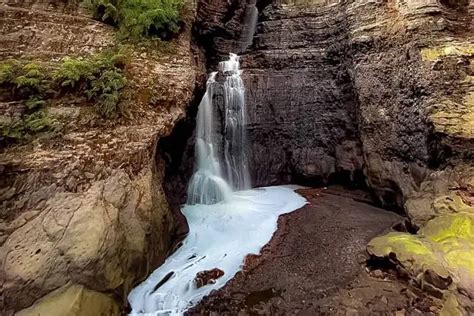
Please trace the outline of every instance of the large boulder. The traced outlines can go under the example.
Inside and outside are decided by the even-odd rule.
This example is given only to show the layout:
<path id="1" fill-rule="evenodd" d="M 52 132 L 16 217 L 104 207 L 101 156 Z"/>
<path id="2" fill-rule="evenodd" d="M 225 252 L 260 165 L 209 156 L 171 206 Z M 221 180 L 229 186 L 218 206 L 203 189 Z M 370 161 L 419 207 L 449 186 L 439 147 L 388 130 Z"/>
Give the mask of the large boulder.
<path id="1" fill-rule="evenodd" d="M 45 209 L 18 228 L 9 236 L 1 249 L 5 280 L 3 292 L 7 308 L 17 309 L 29 306 L 38 298 L 68 283 L 82 286 L 88 291 L 115 293 L 124 298 L 138 277 L 146 275 L 157 256 L 162 256 L 167 250 L 167 245 L 156 241 L 162 239 L 161 234 L 171 234 L 172 220 L 169 214 L 161 212 L 154 208 L 151 197 L 151 173 L 144 174 L 133 182 L 124 171 L 118 171 L 106 180 L 97 182 L 88 190 L 81 194 L 65 192 L 56 194 L 47 200 Z"/>
<path id="2" fill-rule="evenodd" d="M 119 307 L 115 300 L 102 293 L 89 290 L 79 285 L 73 285 L 67 284 L 52 292 L 43 298 L 39 300 L 32 306 L 16 313 L 17 316 L 61 316 L 65 315 L 74 316 L 90 316 L 94 315 L 109 316 L 121 315 Z"/>

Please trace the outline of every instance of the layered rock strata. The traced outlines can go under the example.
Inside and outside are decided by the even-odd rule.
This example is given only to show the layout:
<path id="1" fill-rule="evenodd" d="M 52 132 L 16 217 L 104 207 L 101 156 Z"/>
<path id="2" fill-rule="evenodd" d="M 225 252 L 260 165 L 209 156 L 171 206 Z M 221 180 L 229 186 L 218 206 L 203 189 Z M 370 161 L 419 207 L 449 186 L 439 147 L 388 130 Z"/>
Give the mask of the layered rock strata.
<path id="1" fill-rule="evenodd" d="M 472 251 L 471 215 L 474 191 L 472 185 L 473 131 L 473 34 L 472 20 L 474 9 L 474 1 L 398 0 L 381 1 L 369 0 L 285 0 L 257 1 L 259 18 L 252 46 L 242 55 L 249 113 L 249 129 L 255 185 L 272 183 L 330 181 L 334 179 L 357 179 L 362 171 L 367 185 L 383 205 L 403 207 L 416 228 L 422 227 L 418 235 L 396 233 L 404 237 L 376 241 L 377 249 L 369 247 L 371 254 L 379 256 L 395 256 L 397 264 L 403 266 L 420 283 L 436 283 L 433 277 L 417 277 L 431 268 L 421 262 L 410 264 L 414 259 L 409 247 L 398 247 L 400 239 L 425 244 L 430 258 L 437 257 L 443 268 L 440 278 L 450 277 L 449 285 L 437 289 L 442 293 L 452 290 L 472 300 L 472 263 L 469 255 Z M 215 37 L 209 50 L 213 54 L 222 54 L 237 46 L 240 30 L 234 20 L 242 20 L 242 7 L 248 6 L 250 2 L 235 0 L 222 5 L 214 1 L 201 3 L 200 12 L 215 12 L 215 17 L 206 24 L 201 14 L 200 34 L 211 34 Z M 447 238 L 433 238 L 434 230 Z"/>
<path id="2" fill-rule="evenodd" d="M 126 99 L 127 117 L 108 121 L 97 117 L 86 98 L 66 96 L 48 102 L 47 113 L 63 124 L 60 136 L 52 138 L 41 138 L 27 144 L 5 147 L 0 154 L 0 260 L 2 264 L 2 314 L 38 315 L 47 311 L 47 315 L 106 315 L 119 314 L 126 305 L 126 296 L 132 287 L 150 273 L 164 258 L 169 250 L 176 228 L 175 218 L 168 206 L 162 187 L 164 167 L 156 149 L 159 138 L 170 133 L 176 122 L 185 116 L 185 110 L 194 97 L 195 81 L 198 70 L 192 53 L 191 27 L 190 17 L 182 33 L 162 50 L 151 50 L 145 45 L 135 45 L 126 72 L 130 92 Z M 56 60 L 65 56 L 85 56 L 116 45 L 115 29 L 93 20 L 75 2 L 65 7 L 63 2 L 4 2 L 0 7 L 0 38 L 2 59 L 10 58 L 47 61 Z M 0 102 L 1 114 L 7 117 L 23 110 L 20 103 Z"/>

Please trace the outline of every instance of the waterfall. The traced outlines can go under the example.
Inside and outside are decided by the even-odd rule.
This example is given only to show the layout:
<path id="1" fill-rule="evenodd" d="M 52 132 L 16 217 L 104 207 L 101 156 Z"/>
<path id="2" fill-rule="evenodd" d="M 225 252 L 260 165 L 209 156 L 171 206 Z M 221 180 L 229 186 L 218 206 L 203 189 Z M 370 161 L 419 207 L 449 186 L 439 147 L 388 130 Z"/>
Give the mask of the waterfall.
<path id="1" fill-rule="evenodd" d="M 251 187 L 248 167 L 246 134 L 245 129 L 246 119 L 245 110 L 245 91 L 239 67 L 239 57 L 232 53 L 229 60 L 219 63 L 219 72 L 211 73 L 207 82 L 206 92 L 199 106 L 197 117 L 197 127 L 195 147 L 196 170 L 191 179 L 188 188 L 188 204 L 213 204 L 228 199 L 233 191 L 247 189 Z"/>
<path id="2" fill-rule="evenodd" d="M 195 172 L 190 181 L 188 189 L 188 203 L 181 210 L 186 218 L 189 228 L 189 233 L 175 252 L 143 282 L 132 290 L 128 297 L 132 310 L 131 315 L 182 315 L 212 291 L 223 286 L 241 270 L 246 255 L 259 253 L 261 248 L 268 243 L 277 227 L 278 216 L 302 207 L 306 202 L 304 198 L 295 193 L 293 187 L 270 187 L 248 190 L 250 185 L 247 155 L 246 124 L 244 87 L 240 74 L 238 55 L 231 54 L 230 59 L 219 64 L 219 71 L 211 74 L 207 83 L 207 89 L 198 110 L 195 150 Z M 196 278 L 201 272 L 219 269 L 224 274 L 206 284 L 200 285 Z"/>
<path id="3" fill-rule="evenodd" d="M 258 10 L 256 6 L 256 1 L 254 0 L 247 5 L 244 17 L 242 33 L 241 34 L 239 42 L 239 52 L 243 52 L 252 44 L 254 35 L 255 33 L 258 20 Z"/>

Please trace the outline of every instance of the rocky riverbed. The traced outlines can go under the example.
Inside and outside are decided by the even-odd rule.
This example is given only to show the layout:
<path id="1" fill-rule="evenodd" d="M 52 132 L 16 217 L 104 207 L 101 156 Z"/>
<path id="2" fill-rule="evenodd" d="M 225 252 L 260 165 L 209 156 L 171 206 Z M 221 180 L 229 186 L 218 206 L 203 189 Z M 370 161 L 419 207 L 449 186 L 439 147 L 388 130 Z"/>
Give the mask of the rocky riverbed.
<path id="1" fill-rule="evenodd" d="M 365 248 L 370 239 L 390 230 L 392 226 L 404 220 L 394 212 L 384 210 L 370 204 L 370 198 L 358 191 L 349 191 L 336 187 L 325 189 L 306 189 L 298 191 L 310 202 L 306 206 L 294 212 L 280 217 L 278 229 L 270 243 L 265 246 L 260 256 L 248 256 L 243 270 L 224 287 L 204 299 L 202 303 L 190 311 L 190 315 L 210 314 L 215 315 L 314 315 L 318 314 L 355 315 L 434 315 L 440 312 L 440 301 L 424 294 L 420 290 L 406 282 L 395 279 L 395 271 L 374 264 L 368 268 L 366 263 L 368 258 Z"/>

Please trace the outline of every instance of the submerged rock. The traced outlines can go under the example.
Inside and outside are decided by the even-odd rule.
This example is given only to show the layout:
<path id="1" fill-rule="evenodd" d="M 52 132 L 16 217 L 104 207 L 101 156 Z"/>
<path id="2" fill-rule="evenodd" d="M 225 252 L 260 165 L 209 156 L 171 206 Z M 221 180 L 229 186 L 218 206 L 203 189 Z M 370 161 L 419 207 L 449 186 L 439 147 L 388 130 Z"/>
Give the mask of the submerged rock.
<path id="1" fill-rule="evenodd" d="M 204 271 L 197 273 L 194 282 L 195 283 L 197 288 L 199 288 L 208 284 L 215 283 L 215 281 L 219 278 L 224 275 L 224 271 L 220 269 L 216 268 L 213 269 Z"/>

